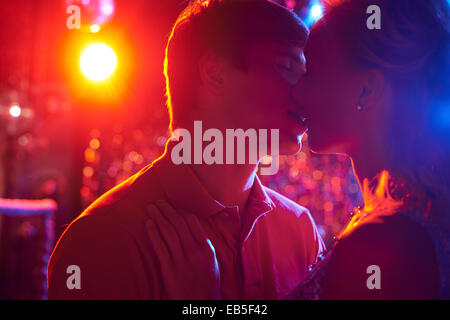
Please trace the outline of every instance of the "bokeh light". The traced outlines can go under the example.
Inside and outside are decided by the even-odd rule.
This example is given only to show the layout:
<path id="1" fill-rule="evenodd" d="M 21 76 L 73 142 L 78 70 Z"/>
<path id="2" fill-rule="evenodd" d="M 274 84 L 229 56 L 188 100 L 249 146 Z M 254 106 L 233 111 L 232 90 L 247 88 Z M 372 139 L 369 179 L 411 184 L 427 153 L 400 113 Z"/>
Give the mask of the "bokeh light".
<path id="1" fill-rule="evenodd" d="M 104 44 L 99 43 L 90 46 L 82 53 L 80 61 L 80 66 L 83 73 L 86 77 L 94 81 L 101 81 L 106 79 L 111 76 L 115 69 L 117 65 L 117 58 L 115 52 L 108 46 Z"/>
<path id="2" fill-rule="evenodd" d="M 92 33 L 96 33 L 100 31 L 100 26 L 98 24 L 94 24 L 90 26 L 90 30 Z"/>
<path id="3" fill-rule="evenodd" d="M 101 11 L 106 15 L 111 15 L 113 13 L 114 9 L 113 4 L 111 3 L 103 3 L 101 7 Z"/>
<path id="4" fill-rule="evenodd" d="M 305 23 L 310 26 L 314 24 L 316 22 L 323 16 L 324 10 L 323 6 L 321 1 L 315 0 L 313 1 L 312 1 L 309 7 L 309 10 L 305 18 Z"/>
<path id="5" fill-rule="evenodd" d="M 81 12 L 81 21 L 82 28 L 83 30 L 86 26 L 88 29 L 91 25 L 96 24 L 100 26 L 104 25 L 111 20 L 114 15 L 115 9 L 115 1 L 113 0 L 66 0 L 67 6 L 72 5 L 76 5 L 80 8 Z"/>
<path id="6" fill-rule="evenodd" d="M 9 112 L 12 117 L 18 117 L 20 116 L 22 112 L 20 106 L 16 104 L 15 104 L 10 107 Z"/>
<path id="7" fill-rule="evenodd" d="M 315 19 L 319 19 L 322 15 L 323 13 L 323 9 L 321 5 L 320 4 L 316 4 L 312 6 L 311 11 L 311 17 Z"/>

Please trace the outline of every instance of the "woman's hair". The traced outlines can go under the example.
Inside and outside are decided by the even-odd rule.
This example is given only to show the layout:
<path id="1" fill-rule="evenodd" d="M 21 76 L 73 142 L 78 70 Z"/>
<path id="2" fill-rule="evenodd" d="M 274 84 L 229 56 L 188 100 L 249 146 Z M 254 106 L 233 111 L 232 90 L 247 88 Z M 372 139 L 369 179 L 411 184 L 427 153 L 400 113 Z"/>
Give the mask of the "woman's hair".
<path id="1" fill-rule="evenodd" d="M 392 125 L 388 134 L 388 154 L 393 172 L 419 188 L 432 200 L 433 206 L 430 215 L 443 215 L 438 219 L 447 219 L 450 215 L 450 197 L 450 38 L 449 34 L 450 24 L 449 2 L 445 0 L 327 0 L 323 25 L 345 47 L 358 67 L 381 70 L 393 85 Z M 366 12 L 370 5 L 376 5 L 380 8 L 381 18 L 381 29 L 370 30 L 365 24 L 371 14 Z"/>

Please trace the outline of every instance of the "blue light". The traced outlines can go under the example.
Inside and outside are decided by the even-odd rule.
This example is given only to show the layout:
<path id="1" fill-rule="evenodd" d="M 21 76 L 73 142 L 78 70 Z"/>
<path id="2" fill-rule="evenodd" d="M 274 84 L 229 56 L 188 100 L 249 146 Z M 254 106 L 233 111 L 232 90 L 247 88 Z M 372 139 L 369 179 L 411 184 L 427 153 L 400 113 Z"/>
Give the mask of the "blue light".
<path id="1" fill-rule="evenodd" d="M 312 6 L 310 14 L 311 14 L 311 17 L 317 20 L 318 19 L 321 17 L 322 17 L 323 11 L 323 9 L 321 5 L 320 4 L 316 4 Z"/>
<path id="2" fill-rule="evenodd" d="M 431 118 L 431 124 L 434 130 L 437 131 L 448 131 L 450 128 L 450 104 L 443 102 L 439 102 L 441 103 L 437 103 L 432 107 Z"/>
<path id="3" fill-rule="evenodd" d="M 305 20 L 305 22 L 306 24 L 311 26 L 312 25 L 323 16 L 323 7 L 319 1 L 315 0 L 316 1 L 312 1 L 310 6 L 308 15 Z"/>

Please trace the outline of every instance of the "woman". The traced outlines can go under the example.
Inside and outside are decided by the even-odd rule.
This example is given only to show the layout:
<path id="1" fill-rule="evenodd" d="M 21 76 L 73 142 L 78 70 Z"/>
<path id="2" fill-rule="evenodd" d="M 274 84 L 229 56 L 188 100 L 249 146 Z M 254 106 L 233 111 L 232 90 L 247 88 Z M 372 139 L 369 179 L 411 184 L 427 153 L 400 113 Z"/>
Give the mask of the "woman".
<path id="1" fill-rule="evenodd" d="M 296 87 L 294 95 L 304 111 L 308 126 L 309 146 L 317 153 L 346 154 L 350 157 L 363 194 L 364 208 L 355 209 L 348 227 L 337 237 L 337 244 L 311 271 L 310 276 L 287 298 L 310 299 L 419 299 L 450 298 L 449 270 L 450 266 L 450 167 L 449 120 L 450 104 L 450 62 L 449 11 L 447 1 L 409 0 L 345 0 L 328 2 L 325 15 L 312 29 L 305 51 L 307 71 Z M 367 7 L 375 4 L 381 8 L 381 30 L 371 30 L 366 27 Z"/>
<path id="2" fill-rule="evenodd" d="M 444 0 L 334 0 L 327 3 L 324 17 L 313 27 L 305 51 L 307 73 L 299 82 L 293 94 L 307 119 L 309 143 L 313 152 L 325 154 L 345 154 L 350 157 L 364 197 L 364 207 L 355 209 L 350 223 L 337 238 L 336 243 L 311 270 L 309 276 L 286 298 L 291 299 L 421 299 L 450 298 L 450 133 L 450 67 L 449 4 Z M 365 24 L 369 16 L 366 12 L 369 5 L 378 5 L 381 10 L 381 29 L 369 30 Z M 215 266 L 210 244 L 205 246 L 204 236 L 197 239 L 198 251 Z M 217 275 L 211 267 L 211 287 L 206 288 L 212 297 L 217 297 Z M 180 282 L 173 283 L 173 291 L 179 290 Z M 148 227 L 151 233 L 155 227 L 150 221 Z M 164 212 L 172 209 L 158 208 Z M 202 232 L 198 225 L 198 235 Z"/>

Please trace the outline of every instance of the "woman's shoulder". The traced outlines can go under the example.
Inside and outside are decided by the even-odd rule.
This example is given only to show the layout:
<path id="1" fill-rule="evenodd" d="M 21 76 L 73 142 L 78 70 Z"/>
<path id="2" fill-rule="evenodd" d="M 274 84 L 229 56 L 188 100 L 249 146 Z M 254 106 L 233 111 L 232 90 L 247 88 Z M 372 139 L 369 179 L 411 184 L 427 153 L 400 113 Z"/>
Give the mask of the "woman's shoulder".
<path id="1" fill-rule="evenodd" d="M 436 295 L 439 285 L 438 269 L 433 244 L 426 231 L 421 225 L 401 214 L 395 214 L 388 216 L 377 216 L 369 219 L 343 236 L 336 244 L 330 262 L 327 279 L 324 290 L 324 295 L 332 296 L 338 293 L 335 288 L 340 287 L 339 291 L 344 297 L 360 299 L 387 299 L 432 298 Z M 367 283 L 371 270 L 379 270 L 382 285 L 380 289 L 370 289 Z"/>
<path id="2" fill-rule="evenodd" d="M 340 243 L 353 242 L 357 242 L 361 244 L 378 246 L 382 244 L 388 244 L 393 245 L 393 248 L 397 248 L 405 250 L 409 250 L 412 244 L 416 244 L 422 247 L 429 249 L 428 244 L 432 246 L 432 242 L 426 230 L 423 226 L 412 219 L 407 215 L 401 213 L 397 213 L 392 215 L 378 216 L 375 215 L 364 221 L 357 227 L 343 236 L 341 239 Z"/>

